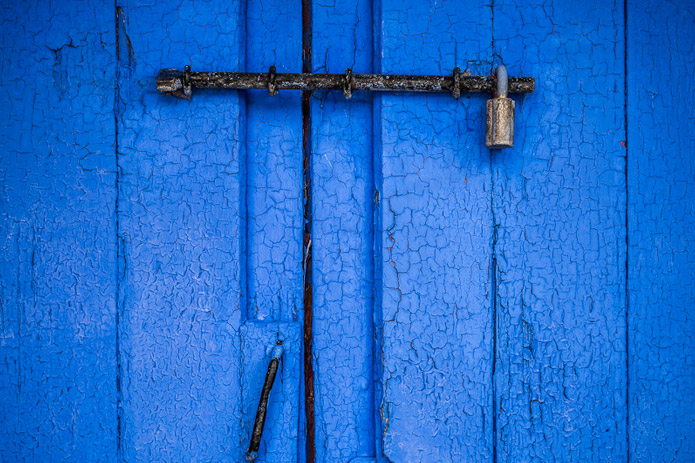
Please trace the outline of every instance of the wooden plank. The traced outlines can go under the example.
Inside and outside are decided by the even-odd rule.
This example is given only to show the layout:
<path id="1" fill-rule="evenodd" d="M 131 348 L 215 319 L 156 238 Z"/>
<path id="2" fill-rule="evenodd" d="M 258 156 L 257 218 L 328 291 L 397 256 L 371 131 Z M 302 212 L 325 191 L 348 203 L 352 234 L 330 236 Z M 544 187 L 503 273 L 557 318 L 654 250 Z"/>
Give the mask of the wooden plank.
<path id="1" fill-rule="evenodd" d="M 0 279 L 0 453 L 2 461 L 115 461 L 117 444 L 116 283 L 115 201 L 116 197 L 113 108 L 115 67 L 114 18 L 112 5 L 101 2 L 65 4 L 43 1 L 30 4 L 5 2 L 0 8 L 3 35 L 0 98 L 3 108 L 0 135 Z"/>
<path id="2" fill-rule="evenodd" d="M 303 169 L 301 104 L 299 91 L 283 90 L 273 97 L 266 91 L 246 91 L 246 173 L 248 213 L 247 246 L 248 309 L 249 319 L 294 321 L 302 319 L 303 295 Z M 277 72 L 302 72 L 302 32 L 301 5 L 298 0 L 254 0 L 247 3 L 246 66 L 247 72 L 267 72 L 271 65 L 275 65 Z"/>
<path id="3" fill-rule="evenodd" d="M 496 452 L 499 461 L 593 461 L 626 459 L 625 236 L 625 201 L 624 98 L 623 7 L 615 2 L 527 2 L 499 1 L 494 6 L 495 53 L 504 59 L 511 74 L 535 76 L 537 92 L 517 99 L 515 147 L 492 155 L 494 170 L 494 216 L 498 232 L 495 245 L 497 292 L 496 315 Z"/>
<path id="4" fill-rule="evenodd" d="M 374 456 L 375 448 L 373 376 L 373 237 L 372 224 L 374 197 L 372 162 L 372 97 L 366 93 L 357 93 L 348 101 L 341 92 L 314 92 L 311 105 L 313 234 L 312 239 L 313 267 L 313 341 L 315 388 L 316 462 L 346 463 L 358 456 Z M 372 4 L 364 0 L 355 2 L 330 5 L 319 2 L 312 3 L 314 73 L 344 73 L 348 66 L 356 73 L 369 73 L 372 69 Z"/>
<path id="5" fill-rule="evenodd" d="M 411 95 L 375 95 L 377 128 L 375 161 L 378 204 L 375 237 L 377 258 L 375 315 L 378 345 L 376 362 L 380 396 L 377 413 L 381 418 L 377 432 L 378 456 L 392 462 L 489 461 L 492 457 L 492 334 L 488 268 L 491 245 L 491 181 L 488 150 L 484 147 L 483 95 L 466 96 L 457 102 L 449 95 Z M 383 0 L 377 8 L 379 72 L 411 74 L 449 74 L 456 65 L 475 74 L 490 72 L 492 9 L 474 2 L 430 2 Z"/>
<path id="6" fill-rule="evenodd" d="M 303 240 L 304 220 L 301 91 L 284 90 L 273 96 L 262 90 L 250 90 L 242 93 L 245 103 L 245 167 L 244 182 L 246 190 L 246 291 L 246 321 L 242 335 L 242 446 L 247 446 L 257 407 L 267 361 L 265 350 L 267 341 L 278 336 L 284 337 L 287 349 L 268 412 L 258 462 L 297 462 L 304 449 L 300 433 L 304 412 L 300 413 L 303 370 L 301 358 L 303 333 L 300 324 L 290 323 L 303 320 L 304 275 L 303 268 Z M 237 70 L 251 72 L 267 72 L 273 64 L 278 72 L 302 72 L 302 9 L 299 0 L 253 0 L 246 3 L 245 67 Z M 265 363 L 259 376 L 256 366 Z"/>
<path id="7" fill-rule="evenodd" d="M 627 51 L 628 187 L 629 389 L 630 456 L 632 462 L 666 462 L 695 460 L 695 327 L 692 308 L 695 304 L 695 287 L 692 282 L 695 271 L 694 248 L 695 208 L 693 182 L 695 175 L 695 136 L 693 132 L 695 109 L 692 104 L 695 88 L 692 77 L 695 72 L 695 5 L 690 1 L 659 2 L 630 0 L 627 5 Z"/>
<path id="8" fill-rule="evenodd" d="M 242 161 L 244 104 L 236 92 L 199 91 L 190 101 L 157 94 L 153 80 L 160 68 L 190 66 L 208 71 L 221 65 L 239 69 L 243 64 L 244 18 L 241 4 L 218 1 L 203 3 L 179 3 L 126 1 L 119 16 L 120 53 L 118 130 L 119 134 L 120 203 L 119 225 L 123 259 L 120 299 L 123 382 L 123 459 L 127 461 L 238 461 L 243 457 L 241 419 L 240 367 L 241 361 L 239 329 L 244 317 L 242 247 L 244 235 Z"/>

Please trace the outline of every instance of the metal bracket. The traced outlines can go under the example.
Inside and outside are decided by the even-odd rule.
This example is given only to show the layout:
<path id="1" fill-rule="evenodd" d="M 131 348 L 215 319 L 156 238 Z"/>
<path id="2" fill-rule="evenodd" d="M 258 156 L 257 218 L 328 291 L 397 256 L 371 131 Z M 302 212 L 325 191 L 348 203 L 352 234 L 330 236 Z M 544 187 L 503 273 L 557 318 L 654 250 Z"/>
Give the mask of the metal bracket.
<path id="1" fill-rule="evenodd" d="M 163 69 L 157 77 L 157 89 L 163 93 L 184 98 L 191 98 L 193 89 L 267 89 L 272 97 L 280 90 L 292 89 L 301 90 L 342 90 L 345 98 L 350 99 L 354 91 L 382 91 L 451 93 L 453 97 L 458 99 L 462 93 L 487 93 L 494 94 L 497 84 L 495 76 L 471 76 L 461 72 L 459 68 L 455 68 L 452 74 L 447 76 L 431 75 L 401 75 L 353 74 L 349 67 L 344 74 L 280 73 L 276 73 L 276 66 L 271 66 L 268 73 L 216 72 L 191 72 L 187 65 L 184 72 L 173 69 Z M 532 93 L 535 88 L 535 80 L 531 77 L 509 77 L 509 93 Z"/>

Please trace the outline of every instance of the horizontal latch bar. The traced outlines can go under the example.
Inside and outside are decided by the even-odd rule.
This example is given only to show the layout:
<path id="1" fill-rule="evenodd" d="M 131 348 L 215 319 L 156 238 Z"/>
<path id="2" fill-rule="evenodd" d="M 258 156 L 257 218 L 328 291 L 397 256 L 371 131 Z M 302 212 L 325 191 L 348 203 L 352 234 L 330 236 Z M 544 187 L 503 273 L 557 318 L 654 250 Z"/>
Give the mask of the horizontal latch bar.
<path id="1" fill-rule="evenodd" d="M 457 99 L 461 93 L 496 93 L 496 76 L 473 76 L 462 73 L 457 67 L 450 76 L 428 75 L 401 75 L 353 74 L 350 68 L 343 74 L 275 73 L 274 65 L 268 73 L 222 72 L 190 72 L 188 65 L 185 71 L 170 69 L 161 70 L 157 78 L 157 89 L 163 93 L 185 98 L 191 98 L 193 88 L 236 89 L 266 89 L 274 96 L 280 89 L 311 90 L 342 90 L 346 98 L 350 98 L 353 91 L 445 92 L 450 93 Z M 535 88 L 535 80 L 531 77 L 509 77 L 508 93 L 532 93 Z"/>

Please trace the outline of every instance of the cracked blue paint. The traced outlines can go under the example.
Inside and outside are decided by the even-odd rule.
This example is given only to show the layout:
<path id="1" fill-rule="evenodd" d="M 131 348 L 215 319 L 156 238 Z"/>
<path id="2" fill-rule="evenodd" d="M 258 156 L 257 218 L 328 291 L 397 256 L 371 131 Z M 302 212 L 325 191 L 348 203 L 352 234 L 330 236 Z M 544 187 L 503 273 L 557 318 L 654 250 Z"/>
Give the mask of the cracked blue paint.
<path id="1" fill-rule="evenodd" d="M 450 73 L 454 66 L 482 75 L 503 62 L 513 75 L 534 75 L 538 90 L 517 100 L 516 147 L 491 154 L 484 146 L 484 96 L 356 94 L 347 102 L 340 92 L 314 92 L 311 104 L 311 205 L 313 265 L 313 354 L 316 462 L 545 461 L 692 461 L 695 457 L 693 266 L 690 231 L 693 227 L 693 42 L 695 9 L 690 2 L 594 2 L 497 0 L 491 4 L 446 1 L 362 0 L 343 4 L 312 2 L 313 72 Z M 273 390 L 258 462 L 306 461 L 301 321 L 303 316 L 303 128 L 299 92 L 198 91 L 189 102 L 156 94 L 153 78 L 161 68 L 191 66 L 196 70 L 301 71 L 302 58 L 301 3 L 280 1 L 166 3 L 129 0 L 121 4 L 57 2 L 0 6 L 3 30 L 0 153 L 0 448 L 3 461 L 242 461 L 272 345 L 281 338 L 286 351 Z"/>
<path id="2" fill-rule="evenodd" d="M 628 44 L 627 78 L 628 220 L 629 360 L 629 401 L 630 453 L 632 462 L 695 461 L 695 320 L 694 311 L 695 287 L 692 283 L 695 267 L 693 255 L 695 216 L 693 180 L 695 176 L 695 137 L 693 130 L 695 110 L 691 102 L 695 93 L 692 76 L 695 72 L 695 9 L 690 1 L 679 1 L 664 3 L 649 1 L 629 1 L 627 18 Z"/>
<path id="3" fill-rule="evenodd" d="M 47 1 L 31 4 L 5 3 L 0 7 L 3 35 L 0 99 L 4 108 L 0 132 L 0 448 L 2 461 L 113 461 L 116 456 L 116 370 L 115 195 L 115 172 L 113 96 L 115 78 L 114 11 L 99 2 L 74 4 L 70 7 Z"/>
<path id="4" fill-rule="evenodd" d="M 494 190 L 494 213 L 498 234 L 495 252 L 497 256 L 497 363 L 495 372 L 498 458 L 507 461 L 624 461 L 626 457 L 625 282 L 625 152 L 620 143 L 625 137 L 623 5 L 611 2 L 549 4 L 530 2 L 523 6 L 503 1 L 495 3 L 495 52 L 504 58 L 511 75 L 531 74 L 540 82 L 535 93 L 518 100 L 516 147 L 492 155 Z"/>
<path id="5" fill-rule="evenodd" d="M 300 91 L 282 91 L 272 98 L 266 91 L 251 91 L 246 94 L 246 116 L 244 120 L 246 135 L 246 190 L 248 210 L 247 246 L 248 312 L 250 318 L 261 320 L 302 320 L 303 277 L 302 262 L 303 258 L 302 235 L 303 230 L 302 161 L 302 131 Z M 250 72 L 265 72 L 274 64 L 279 72 L 301 72 L 301 9 L 299 4 L 280 0 L 248 1 L 246 16 L 246 69 Z"/>
<path id="6" fill-rule="evenodd" d="M 122 241 L 123 265 L 119 299 L 122 370 L 122 458 L 127 461 L 236 461 L 241 428 L 239 328 L 244 316 L 241 295 L 243 217 L 240 208 L 243 192 L 240 142 L 244 139 L 240 131 L 243 105 L 235 92 L 208 92 L 188 101 L 160 98 L 151 81 L 161 67 L 176 67 L 188 62 L 197 69 L 208 69 L 222 62 L 237 67 L 242 64 L 240 10 L 238 5 L 161 4 L 145 5 L 135 1 L 122 4 L 123 18 L 120 30 L 118 139 L 119 153 L 119 231 Z M 132 46 L 132 60 L 126 51 Z"/>
<path id="7" fill-rule="evenodd" d="M 378 223 L 375 238 L 380 244 L 381 291 L 374 320 L 379 326 L 377 363 L 384 366 L 379 376 L 381 396 L 377 403 L 384 456 L 391 462 L 466 461 L 488 460 L 492 457 L 491 386 L 492 353 L 491 304 L 488 267 L 492 235 L 489 153 L 484 146 L 483 96 L 477 95 L 456 101 L 448 95 L 382 95 L 377 116 L 380 120 L 379 149 L 380 168 Z M 480 75 L 491 69 L 491 8 L 457 3 L 428 4 L 423 2 L 382 0 L 380 12 L 380 64 L 382 73 L 405 73 L 448 74 L 456 66 Z"/>
<path id="8" fill-rule="evenodd" d="M 371 269 L 373 192 L 372 163 L 372 96 L 358 91 L 348 102 L 341 92 L 314 92 L 312 100 L 312 170 L 313 230 L 312 241 L 313 263 L 313 305 L 316 438 L 316 462 L 349 462 L 353 457 L 374 455 L 375 443 L 373 377 L 373 278 Z M 355 74 L 371 72 L 372 44 L 371 3 L 364 1 L 337 5 L 313 4 L 313 73 L 344 73 L 346 67 L 352 67 Z"/>

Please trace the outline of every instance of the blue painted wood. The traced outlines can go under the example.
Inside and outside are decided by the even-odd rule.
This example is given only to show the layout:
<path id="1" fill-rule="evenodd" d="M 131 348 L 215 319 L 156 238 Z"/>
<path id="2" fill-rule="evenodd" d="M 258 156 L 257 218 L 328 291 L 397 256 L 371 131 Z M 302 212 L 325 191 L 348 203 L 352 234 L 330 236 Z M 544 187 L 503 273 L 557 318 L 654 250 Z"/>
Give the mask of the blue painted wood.
<path id="1" fill-rule="evenodd" d="M 692 314 L 695 303 L 695 287 L 692 282 L 695 271 L 693 255 L 695 216 L 693 180 L 695 176 L 695 136 L 693 132 L 695 109 L 692 104 L 695 88 L 692 77 L 695 73 L 695 5 L 688 1 L 662 2 L 648 1 L 628 1 L 627 25 L 628 206 L 629 370 L 629 417 L 631 462 L 682 462 L 695 460 L 695 319 Z"/>
<path id="2" fill-rule="evenodd" d="M 497 458 L 501 461 L 625 461 L 627 456 L 626 433 L 625 257 L 625 159 L 624 80 L 623 5 L 612 2 L 528 2 L 498 1 L 494 9 L 495 53 L 504 58 L 511 75 L 533 75 L 538 81 L 536 92 L 517 100 L 516 147 L 490 155 L 494 171 L 494 219 L 497 232 L 495 248 L 497 271 L 495 402 Z"/>
<path id="3" fill-rule="evenodd" d="M 0 9 L 2 35 L 0 99 L 3 108 L 0 125 L 0 408 L 0 461 L 115 461 L 117 439 L 116 390 L 115 173 L 113 105 L 115 75 L 113 10 L 102 2 L 68 4 L 42 1 L 29 4 L 4 2 Z"/>
<path id="4" fill-rule="evenodd" d="M 272 98 L 267 91 L 248 91 L 246 95 L 246 118 L 242 117 L 246 132 L 246 174 L 248 214 L 247 244 L 248 256 L 246 275 L 248 283 L 248 317 L 260 320 L 301 320 L 303 301 L 303 190 L 302 121 L 300 91 L 282 91 Z M 250 72 L 267 72 L 271 65 L 275 65 L 278 72 L 301 72 L 302 54 L 301 21 L 301 2 L 297 0 L 253 0 L 246 4 L 246 69 Z M 217 66 L 226 66 L 217 61 Z"/>
<path id="5" fill-rule="evenodd" d="M 122 411 L 122 449 L 124 461 L 238 461 L 240 456 L 241 417 L 240 372 L 241 361 L 239 329 L 245 313 L 240 284 L 242 279 L 243 189 L 241 147 L 245 138 L 239 127 L 245 110 L 237 92 L 198 92 L 191 101 L 164 97 L 155 91 L 152 79 L 160 68 L 191 64 L 194 69 L 211 69 L 223 65 L 238 68 L 243 64 L 244 21 L 240 4 L 219 1 L 204 3 L 126 2 L 121 17 L 118 91 L 120 96 L 118 113 L 120 186 L 119 225 L 123 259 L 120 298 L 123 402 Z"/>
<path id="6" fill-rule="evenodd" d="M 372 220 L 374 197 L 372 162 L 372 96 L 365 93 L 355 93 L 352 99 L 346 100 L 341 92 L 314 92 L 312 100 L 312 129 L 313 304 L 316 440 L 316 462 L 345 463 L 358 456 L 373 456 L 375 452 L 373 361 L 373 249 Z M 344 73 L 348 66 L 356 73 L 370 73 L 372 68 L 372 27 L 370 2 L 361 0 L 336 5 L 313 2 L 313 72 Z"/>
<path id="7" fill-rule="evenodd" d="M 692 137 L 693 6 L 687 2 L 627 2 L 627 25 L 622 4 L 496 0 L 493 6 L 470 2 L 360 1 L 347 5 L 313 4 L 314 72 L 324 72 L 447 73 L 456 65 L 484 75 L 502 58 L 512 74 L 537 77 L 538 91 L 517 100 L 516 148 L 491 155 L 483 146 L 483 95 L 467 96 L 457 103 L 446 95 L 357 95 L 347 103 L 340 93 L 315 93 L 311 109 L 316 462 L 383 461 L 689 461 L 695 458 L 693 304 L 690 230 L 694 225 Z M 3 461 L 239 461 L 246 450 L 270 344 L 283 337 L 287 350 L 273 393 L 259 461 L 304 461 L 300 326 L 302 311 L 302 156 L 299 93 L 286 91 L 273 99 L 263 92 L 197 92 L 191 102 L 157 95 L 152 80 L 160 68 L 229 69 L 299 71 L 302 52 L 299 2 L 127 2 L 117 14 L 113 4 L 50 3 L 0 7 L 3 28 L 0 154 L 0 452 Z"/>
<path id="8" fill-rule="evenodd" d="M 489 461 L 492 457 L 492 337 L 489 263 L 491 244 L 491 180 L 488 150 L 484 147 L 483 96 L 466 97 L 457 102 L 449 95 L 410 95 L 380 95 L 376 116 L 380 121 L 376 158 L 378 203 L 376 232 L 379 292 L 376 303 L 378 381 L 379 457 L 392 462 Z M 379 65 L 383 73 L 425 74 L 448 74 L 457 66 L 475 73 L 488 73 L 492 55 L 492 9 L 474 2 L 431 3 L 414 1 L 382 0 L 375 22 L 379 25 Z"/>
<path id="9" fill-rule="evenodd" d="M 245 191 L 246 221 L 246 262 L 244 270 L 246 296 L 245 300 L 247 322 L 242 328 L 242 369 L 240 373 L 242 417 L 240 445 L 245 452 L 253 423 L 268 360 L 265 350 L 269 342 L 279 336 L 286 341 L 286 349 L 271 400 L 257 462 L 297 462 L 304 448 L 301 406 L 303 402 L 299 395 L 303 389 L 303 373 L 301 357 L 302 339 L 301 325 L 287 322 L 303 320 L 303 170 L 301 93 L 297 91 L 283 91 L 272 97 L 265 91 L 249 91 L 241 94 L 246 104 L 240 118 L 245 144 L 242 187 Z M 294 0 L 253 1 L 246 2 L 245 67 L 248 72 L 266 72 L 274 64 L 278 72 L 301 72 L 302 52 L 301 27 L 301 2 Z"/>

